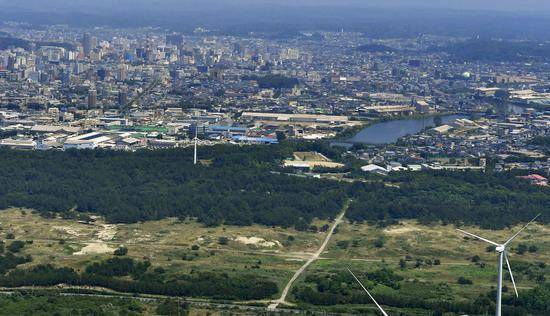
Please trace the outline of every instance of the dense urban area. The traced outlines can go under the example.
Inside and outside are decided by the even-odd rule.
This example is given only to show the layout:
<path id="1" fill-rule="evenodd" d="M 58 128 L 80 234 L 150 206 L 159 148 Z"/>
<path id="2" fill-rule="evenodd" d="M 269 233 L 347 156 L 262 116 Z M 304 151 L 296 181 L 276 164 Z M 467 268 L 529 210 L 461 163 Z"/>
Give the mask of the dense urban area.
<path id="1" fill-rule="evenodd" d="M 411 37 L 379 38 L 350 30 L 225 34 L 203 26 L 186 33 L 158 27 L 80 27 L 58 24 L 36 26 L 28 23 L 0 21 L 0 210 L 0 303 L 6 314 L 67 315 L 210 315 L 301 314 L 370 314 L 378 311 L 346 269 L 355 269 L 378 300 L 394 315 L 432 315 L 489 314 L 495 310 L 496 250 L 455 231 L 463 226 L 500 241 L 538 214 L 543 214 L 510 251 L 519 294 L 513 294 L 511 280 L 506 274 L 503 307 L 506 315 L 542 315 L 550 313 L 549 253 L 550 189 L 550 48 L 549 42 L 419 34 Z"/>
<path id="2" fill-rule="evenodd" d="M 382 172 L 371 165 L 380 166 L 388 171 L 408 169 L 484 169 L 487 158 L 496 159 L 496 170 L 535 169 L 547 174 L 549 168 L 547 158 L 550 97 L 550 70 L 544 54 L 549 49 L 531 44 L 510 42 L 505 54 L 500 54 L 502 42 L 430 36 L 398 40 L 371 40 L 357 33 L 304 32 L 287 39 L 270 39 L 249 37 L 213 36 L 205 29 L 196 29 L 193 35 L 169 34 L 153 28 L 131 30 L 125 29 L 95 28 L 90 30 L 72 29 L 66 26 L 52 26 L 39 30 L 29 29 L 18 23 L 5 23 L 2 28 L 0 63 L 2 136 L 0 146 L 21 149 L 79 149 L 102 148 L 133 151 L 144 148 L 169 148 L 190 146 L 196 134 L 200 145 L 229 144 L 275 144 L 284 139 L 332 139 L 332 145 L 353 148 L 349 153 L 364 161 L 367 169 Z M 368 125 L 394 119 L 405 120 L 397 132 L 383 125 L 369 133 L 353 134 Z M 303 163 L 287 163 L 297 168 L 303 167 Z"/>

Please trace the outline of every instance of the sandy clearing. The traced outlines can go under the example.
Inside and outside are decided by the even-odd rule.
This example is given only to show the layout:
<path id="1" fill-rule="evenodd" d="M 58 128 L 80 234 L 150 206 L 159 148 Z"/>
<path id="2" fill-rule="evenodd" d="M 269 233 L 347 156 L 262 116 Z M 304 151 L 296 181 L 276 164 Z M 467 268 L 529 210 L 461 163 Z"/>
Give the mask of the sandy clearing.
<path id="1" fill-rule="evenodd" d="M 113 240 L 116 234 L 117 230 L 117 226 L 115 225 L 105 224 L 101 224 L 102 230 L 98 231 L 97 234 L 98 239 L 102 240 L 103 241 L 109 241 Z"/>
<path id="2" fill-rule="evenodd" d="M 96 232 L 97 240 L 92 242 L 86 243 L 88 244 L 79 251 L 72 254 L 78 256 L 80 255 L 97 254 L 113 253 L 115 249 L 107 245 L 106 242 L 113 240 L 116 234 L 117 230 L 117 226 L 108 224 L 101 224 L 101 230 Z"/>
<path id="3" fill-rule="evenodd" d="M 421 230 L 415 227 L 398 227 L 400 228 L 388 229 L 384 230 L 384 233 L 392 235 L 396 235 L 409 233 L 419 231 Z"/>
<path id="4" fill-rule="evenodd" d="M 89 243 L 79 251 L 72 254 L 77 256 L 79 255 L 98 254 L 100 254 L 110 253 L 114 252 L 115 248 L 110 248 L 107 244 L 100 242 L 91 242 L 93 243 Z"/>
<path id="5" fill-rule="evenodd" d="M 278 241 L 276 240 L 272 241 L 268 241 L 262 238 L 256 237 L 247 237 L 239 236 L 234 240 L 241 243 L 242 243 L 246 245 L 252 245 L 262 247 L 276 247 L 274 246 L 282 247 L 282 244 Z"/>
<path id="6" fill-rule="evenodd" d="M 78 237 L 85 236 L 88 234 L 86 233 L 74 228 L 69 226 L 55 226 L 50 230 L 53 231 L 58 231 L 63 232 L 72 236 Z"/>
<path id="7" fill-rule="evenodd" d="M 126 241 L 131 244 L 134 243 L 139 243 L 150 242 L 152 240 L 150 235 L 143 235 L 142 237 L 138 237 L 129 239 Z"/>

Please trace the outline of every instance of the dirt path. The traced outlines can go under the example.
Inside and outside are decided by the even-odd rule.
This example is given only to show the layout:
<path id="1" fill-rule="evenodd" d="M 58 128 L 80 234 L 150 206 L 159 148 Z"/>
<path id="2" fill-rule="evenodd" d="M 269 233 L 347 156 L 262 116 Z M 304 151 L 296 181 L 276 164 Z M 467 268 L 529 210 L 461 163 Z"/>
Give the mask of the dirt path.
<path id="1" fill-rule="evenodd" d="M 292 278 L 289 281 L 283 291 L 281 296 L 278 300 L 274 301 L 268 306 L 268 310 L 272 311 L 276 310 L 279 304 L 287 304 L 285 300 L 293 284 L 297 279 L 306 269 L 309 265 L 319 258 L 324 251 L 330 240 L 337 226 L 341 223 L 347 209 L 346 205 L 343 210 L 335 220 L 325 239 L 323 243 L 316 253 L 310 258 L 307 261 L 300 269 L 296 271 Z"/>

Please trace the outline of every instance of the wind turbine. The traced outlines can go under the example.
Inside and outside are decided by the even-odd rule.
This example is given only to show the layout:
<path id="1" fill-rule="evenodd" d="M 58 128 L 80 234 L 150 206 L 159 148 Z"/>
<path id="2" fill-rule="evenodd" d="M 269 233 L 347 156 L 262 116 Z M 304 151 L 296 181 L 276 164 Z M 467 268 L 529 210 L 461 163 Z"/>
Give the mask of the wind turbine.
<path id="1" fill-rule="evenodd" d="M 349 271 L 351 275 L 352 275 L 362 288 L 368 295 L 378 308 L 380 311 L 384 316 L 388 316 L 388 315 L 384 310 L 378 303 L 370 293 L 361 282 L 349 268 L 347 270 Z"/>
<path id="2" fill-rule="evenodd" d="M 465 234 L 493 245 L 496 247 L 496 251 L 499 253 L 498 278 L 498 283 L 496 303 L 496 316 L 501 316 L 502 300 L 502 292 L 503 270 L 503 261 L 506 260 L 507 267 L 510 274 L 510 277 L 513 284 L 516 296 L 519 297 L 514 278 L 512 272 L 509 260 L 507 254 L 507 246 L 525 229 L 542 214 L 539 214 L 529 222 L 503 244 L 499 244 L 490 240 L 486 239 L 465 231 L 458 229 L 457 230 Z"/>

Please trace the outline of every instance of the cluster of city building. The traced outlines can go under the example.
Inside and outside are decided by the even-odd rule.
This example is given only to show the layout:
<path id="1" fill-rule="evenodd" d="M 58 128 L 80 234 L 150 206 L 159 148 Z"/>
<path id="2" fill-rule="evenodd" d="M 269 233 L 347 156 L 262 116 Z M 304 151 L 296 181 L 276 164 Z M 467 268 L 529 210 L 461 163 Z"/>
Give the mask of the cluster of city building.
<path id="1" fill-rule="evenodd" d="M 532 141 L 541 135 L 547 135 L 550 130 L 550 115 L 537 112 L 532 109 L 528 109 L 522 114 L 513 114 L 507 115 L 502 118 L 496 115 L 482 117 L 475 120 L 460 118 L 455 119 L 448 123 L 435 127 L 429 127 L 416 134 L 403 136 L 396 144 L 370 146 L 358 150 L 354 153 L 359 159 L 363 159 L 369 162 L 365 170 L 377 173 L 387 173 L 391 171 L 414 170 L 473 170 L 486 171 L 488 158 L 495 162 L 493 167 L 495 171 L 505 171 L 514 169 L 535 170 L 550 174 L 549 146 Z"/>
<path id="2" fill-rule="evenodd" d="M 395 144 L 359 147 L 353 154 L 379 167 L 392 164 L 396 170 L 407 165 L 435 168 L 452 168 L 450 163 L 437 164 L 433 157 L 463 161 L 491 157 L 499 158 L 498 168 L 513 168 L 510 156 L 529 157 L 529 167 L 548 168 L 547 150 L 530 144 L 530 140 L 537 136 L 548 137 L 550 120 L 547 109 L 550 104 L 550 69 L 543 63 L 461 62 L 450 59 L 447 53 L 429 48 L 462 40 L 424 35 L 410 39 L 373 40 L 354 32 L 302 32 L 299 36 L 272 39 L 255 36 L 221 36 L 200 28 L 192 34 L 178 34 L 155 28 L 119 29 L 100 27 L 85 29 L 54 25 L 37 29 L 18 23 L 2 23 L 0 30 L 6 37 L 0 37 L 0 146 L 24 149 L 109 148 L 127 150 L 188 146 L 196 134 L 202 144 L 229 143 L 275 144 L 283 138 L 319 139 L 335 137 L 345 130 L 375 121 L 450 113 L 471 116 L 403 137 Z M 457 169 L 475 166 L 454 164 Z"/>

